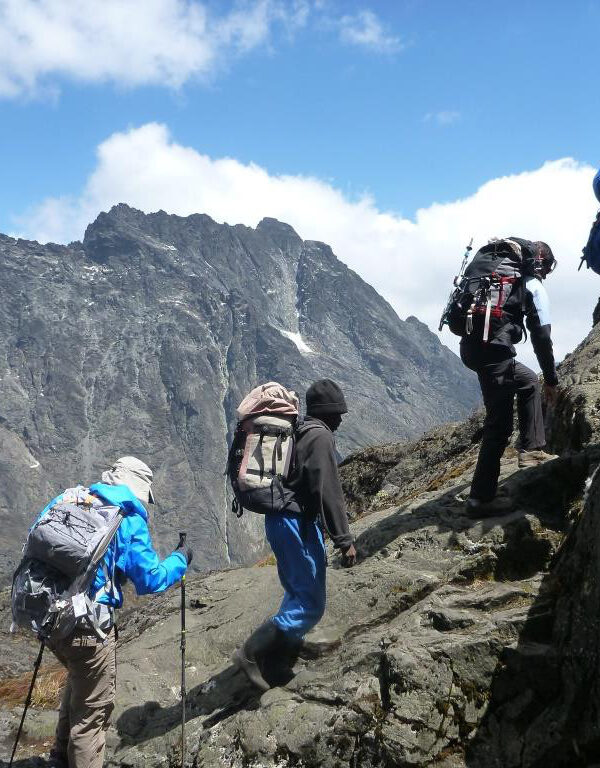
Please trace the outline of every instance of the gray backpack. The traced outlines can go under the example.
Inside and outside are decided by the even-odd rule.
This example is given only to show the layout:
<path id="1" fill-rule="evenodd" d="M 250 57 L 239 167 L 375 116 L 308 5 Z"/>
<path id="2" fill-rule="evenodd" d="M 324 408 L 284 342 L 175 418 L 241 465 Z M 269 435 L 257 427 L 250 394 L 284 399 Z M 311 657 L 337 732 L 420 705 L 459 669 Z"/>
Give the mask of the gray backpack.
<path id="1" fill-rule="evenodd" d="M 104 562 L 105 584 L 98 594 L 89 594 L 97 570 L 123 519 L 123 511 L 120 507 L 107 505 L 82 486 L 65 491 L 61 500 L 51 507 L 31 528 L 23 549 L 23 558 L 13 577 L 11 604 L 14 625 L 32 630 L 42 640 L 50 644 L 68 636 L 79 626 L 88 626 L 102 641 L 112 623 L 112 609 L 96 601 L 101 594 L 113 592 L 114 572 L 110 575 Z"/>

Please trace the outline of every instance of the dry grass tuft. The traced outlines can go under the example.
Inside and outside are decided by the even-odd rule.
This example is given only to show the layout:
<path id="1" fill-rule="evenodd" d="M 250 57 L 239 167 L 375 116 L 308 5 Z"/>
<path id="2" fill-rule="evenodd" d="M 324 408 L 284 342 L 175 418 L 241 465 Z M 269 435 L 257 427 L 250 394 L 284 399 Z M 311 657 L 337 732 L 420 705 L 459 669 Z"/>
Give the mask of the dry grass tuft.
<path id="1" fill-rule="evenodd" d="M 56 709 L 59 705 L 61 692 L 66 682 L 67 671 L 60 663 L 53 663 L 41 668 L 36 681 L 32 697 L 31 707 L 42 709 Z M 24 704 L 31 681 L 32 672 L 8 679 L 0 680 L 0 703 L 5 707 L 22 706 Z"/>
<path id="2" fill-rule="evenodd" d="M 275 566 L 277 561 L 274 554 L 271 554 L 258 561 L 255 565 L 257 567 L 262 567 Z"/>

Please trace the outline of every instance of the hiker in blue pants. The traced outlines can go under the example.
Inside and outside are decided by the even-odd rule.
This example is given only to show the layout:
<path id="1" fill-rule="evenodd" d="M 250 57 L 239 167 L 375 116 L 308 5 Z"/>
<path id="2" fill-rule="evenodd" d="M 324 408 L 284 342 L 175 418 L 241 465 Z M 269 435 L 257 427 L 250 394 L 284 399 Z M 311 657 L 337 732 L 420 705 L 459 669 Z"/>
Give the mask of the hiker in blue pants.
<path id="1" fill-rule="evenodd" d="M 350 567 L 356 563 L 356 552 L 348 525 L 348 519 L 338 471 L 333 433 L 340 425 L 347 408 L 342 390 L 333 380 L 323 379 L 312 384 L 306 392 L 306 418 L 296 431 L 294 468 L 286 485 L 292 492 L 290 500 L 282 511 L 265 515 L 265 529 L 267 538 L 276 558 L 279 577 L 284 590 L 284 597 L 278 612 L 254 632 L 241 649 L 234 653 L 233 661 L 260 690 L 268 690 L 272 684 L 287 682 L 293 674 L 292 667 L 305 634 L 319 622 L 324 613 L 326 602 L 326 555 L 322 529 L 326 529 L 336 548 L 341 549 L 343 565 Z"/>
<path id="2" fill-rule="evenodd" d="M 285 591 L 283 601 L 277 614 L 271 621 L 290 639 L 299 640 L 320 621 L 325 611 L 326 597 L 326 556 L 322 533 L 316 520 L 303 525 L 304 521 L 297 516 L 274 514 L 267 517 L 265 523 L 266 535 L 277 561 L 279 579 Z"/>

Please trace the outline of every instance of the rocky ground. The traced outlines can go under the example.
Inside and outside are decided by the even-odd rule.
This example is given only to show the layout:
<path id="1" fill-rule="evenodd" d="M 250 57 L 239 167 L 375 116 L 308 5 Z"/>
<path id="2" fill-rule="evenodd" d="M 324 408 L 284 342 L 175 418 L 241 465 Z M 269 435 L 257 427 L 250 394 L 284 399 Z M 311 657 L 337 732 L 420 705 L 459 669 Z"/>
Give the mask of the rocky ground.
<path id="1" fill-rule="evenodd" d="M 231 653 L 255 626 L 275 610 L 281 594 L 275 567 L 269 564 L 193 578 L 188 582 L 187 711 L 187 766 L 242 768 L 362 768 L 400 766 L 448 768 L 574 768 L 600 765 L 599 685 L 600 639 L 598 612 L 600 601 L 600 475 L 591 476 L 600 461 L 598 408 L 600 389 L 600 328 L 596 328 L 561 369 L 565 387 L 553 417 L 552 439 L 562 456 L 540 467 L 518 471 L 514 449 L 509 449 L 503 462 L 500 494 L 509 500 L 509 512 L 501 517 L 473 521 L 465 516 L 461 498 L 468 489 L 480 437 L 481 418 L 436 430 L 415 443 L 371 449 L 346 462 L 343 471 L 361 561 L 352 570 L 341 569 L 335 553 L 330 553 L 328 610 L 322 623 L 309 635 L 293 682 L 260 696 L 228 662 Z M 108 741 L 108 766 L 177 766 L 180 760 L 179 637 L 179 591 L 146 600 L 125 616 L 120 650 L 117 706 Z M 21 767 L 44 764 L 26 759 L 27 753 L 45 751 L 55 714 L 37 709 L 30 715 Z M 6 725 L 5 753 L 19 715 L 16 707 L 0 715 Z"/>

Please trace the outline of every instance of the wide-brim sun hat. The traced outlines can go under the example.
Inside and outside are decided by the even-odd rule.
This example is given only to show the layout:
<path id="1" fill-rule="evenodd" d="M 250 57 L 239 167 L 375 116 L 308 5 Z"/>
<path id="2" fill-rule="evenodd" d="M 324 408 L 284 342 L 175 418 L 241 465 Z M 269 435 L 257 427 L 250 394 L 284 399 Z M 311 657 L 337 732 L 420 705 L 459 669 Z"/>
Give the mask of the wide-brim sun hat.
<path id="1" fill-rule="evenodd" d="M 112 465 L 111 469 L 102 474 L 102 481 L 108 484 L 115 485 L 127 485 L 137 498 L 144 503 L 155 503 L 155 498 L 151 487 L 153 479 L 153 473 L 149 466 L 139 459 L 133 456 L 125 456 L 120 458 Z"/>

